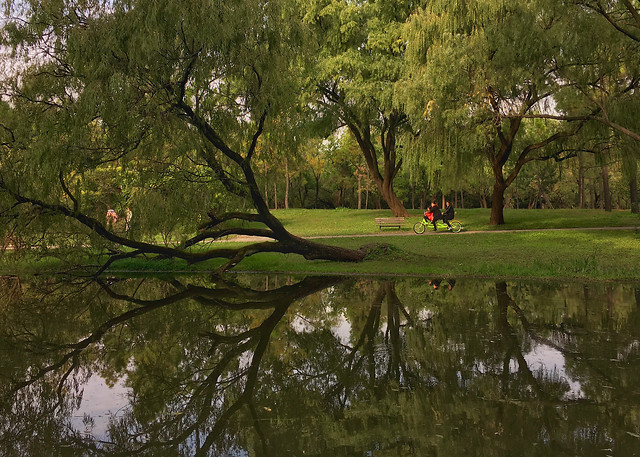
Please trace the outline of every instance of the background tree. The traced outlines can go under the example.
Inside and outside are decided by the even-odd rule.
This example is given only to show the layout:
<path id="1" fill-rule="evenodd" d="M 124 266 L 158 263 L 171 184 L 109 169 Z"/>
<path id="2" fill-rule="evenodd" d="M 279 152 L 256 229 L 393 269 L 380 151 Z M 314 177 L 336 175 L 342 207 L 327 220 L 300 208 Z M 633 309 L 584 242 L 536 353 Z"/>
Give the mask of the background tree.
<path id="1" fill-rule="evenodd" d="M 369 2 L 354 2 L 343 0 L 324 0 L 319 2 L 304 2 L 306 9 L 305 22 L 313 26 L 319 48 L 318 64 L 312 82 L 317 89 L 319 98 L 318 103 L 326 112 L 337 117 L 339 126 L 346 126 L 356 141 L 366 162 L 369 174 L 383 198 L 395 216 L 409 216 L 402 201 L 397 197 L 393 185 L 402 165 L 402 160 L 397 141 L 399 133 L 408 128 L 406 115 L 395 106 L 393 100 L 393 83 L 399 78 L 404 62 L 404 43 L 400 34 L 402 25 L 415 8 L 418 2 L 406 1 L 377 0 Z"/>
<path id="2" fill-rule="evenodd" d="M 573 17 L 569 18 L 554 2 L 529 2 L 525 4 L 497 0 L 484 2 L 432 2 L 412 16 L 407 28 L 408 52 L 407 76 L 399 86 L 414 126 L 432 132 L 432 136 L 420 136 L 414 147 L 445 162 L 449 176 L 465 175 L 477 163 L 476 158 L 486 159 L 491 167 L 494 180 L 491 202 L 491 224 L 503 224 L 504 191 L 513 183 L 523 166 L 534 160 L 562 160 L 575 154 L 576 145 L 567 146 L 567 139 L 579 131 L 586 118 L 531 122 L 528 117 L 554 110 L 558 100 L 575 100 L 575 89 L 564 85 L 558 69 L 575 65 L 577 58 L 565 59 L 560 52 L 569 33 L 576 29 Z M 581 27 L 582 31 L 590 24 L 587 17 Z M 431 138 L 426 143 L 422 138 Z"/>

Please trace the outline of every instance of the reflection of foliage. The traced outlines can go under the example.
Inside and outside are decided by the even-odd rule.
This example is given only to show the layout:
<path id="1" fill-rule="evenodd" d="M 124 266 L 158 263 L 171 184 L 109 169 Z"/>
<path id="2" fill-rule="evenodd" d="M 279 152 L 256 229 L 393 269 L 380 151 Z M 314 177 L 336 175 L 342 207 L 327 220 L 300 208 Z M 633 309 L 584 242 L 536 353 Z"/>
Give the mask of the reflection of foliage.
<path id="1" fill-rule="evenodd" d="M 282 279 L 250 276 L 213 284 L 205 278 L 79 282 L 63 286 L 49 279 L 21 281 L 18 294 L 14 285 L 0 285 L 0 297 L 11 297 L 0 318 L 0 447 L 5 455 L 48 455 L 69 447 L 78 455 L 122 455 L 237 455 L 266 456 L 297 455 L 496 455 L 599 455 L 594 449 L 612 448 L 616 455 L 633 455 L 640 429 L 637 370 L 639 347 L 640 291 L 621 286 L 596 287 L 459 281 L 454 289 L 434 289 L 423 279 L 396 281 L 338 281 L 330 278 Z M 112 421 L 102 444 L 72 429 L 69 419 L 81 402 L 84 381 L 97 374 L 112 384 L 123 379 L 131 393 L 129 406 Z M 563 364 L 533 362 L 535 351 L 554 354 Z"/>

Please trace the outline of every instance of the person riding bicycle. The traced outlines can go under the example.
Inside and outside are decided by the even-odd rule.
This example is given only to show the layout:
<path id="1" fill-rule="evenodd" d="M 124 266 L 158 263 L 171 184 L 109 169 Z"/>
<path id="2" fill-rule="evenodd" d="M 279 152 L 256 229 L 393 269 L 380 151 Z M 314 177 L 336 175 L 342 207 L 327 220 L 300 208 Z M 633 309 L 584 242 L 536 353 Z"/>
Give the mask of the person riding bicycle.
<path id="1" fill-rule="evenodd" d="M 455 212 L 453 207 L 449 201 L 446 201 L 445 206 L 445 208 L 442 217 L 444 223 L 447 224 L 449 230 L 453 229 L 449 221 L 453 220 Z"/>
<path id="2" fill-rule="evenodd" d="M 437 229 L 436 224 L 438 220 L 442 219 L 442 214 L 439 207 L 436 202 L 435 199 L 431 204 L 431 205 L 428 211 L 432 213 L 433 217 L 431 221 L 433 225 L 433 231 L 437 231 Z"/>
<path id="3" fill-rule="evenodd" d="M 432 213 L 430 206 L 424 213 L 424 219 L 425 223 L 429 223 L 433 222 L 434 216 L 433 211 Z"/>

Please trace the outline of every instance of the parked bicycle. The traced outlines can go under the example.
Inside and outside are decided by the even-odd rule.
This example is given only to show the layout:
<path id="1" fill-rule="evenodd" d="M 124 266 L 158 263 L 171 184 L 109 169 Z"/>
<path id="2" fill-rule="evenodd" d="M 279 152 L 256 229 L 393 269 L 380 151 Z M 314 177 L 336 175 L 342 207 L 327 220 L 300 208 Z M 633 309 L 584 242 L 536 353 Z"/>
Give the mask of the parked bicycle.
<path id="1" fill-rule="evenodd" d="M 413 229 L 416 234 L 420 234 L 424 233 L 427 227 L 433 227 L 432 222 L 428 221 L 427 222 L 424 218 L 414 224 Z M 450 220 L 451 227 L 450 231 L 456 233 L 460 232 L 463 228 L 462 223 L 457 220 Z M 449 230 L 449 226 L 441 220 L 436 221 L 436 229 L 442 229 Z"/>

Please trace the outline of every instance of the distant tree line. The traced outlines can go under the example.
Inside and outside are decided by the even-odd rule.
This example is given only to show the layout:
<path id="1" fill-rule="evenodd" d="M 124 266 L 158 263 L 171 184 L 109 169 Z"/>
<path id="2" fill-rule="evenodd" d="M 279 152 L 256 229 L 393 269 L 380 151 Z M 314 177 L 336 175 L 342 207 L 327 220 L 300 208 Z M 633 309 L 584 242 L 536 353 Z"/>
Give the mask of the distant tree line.
<path id="1" fill-rule="evenodd" d="M 381 209 L 389 208 L 384 198 L 368 175 L 363 159 L 349 134 L 343 133 L 329 139 L 317 139 L 299 156 L 287 159 L 286 168 L 270 166 L 268 157 L 257 175 L 263 185 L 265 198 L 272 209 L 299 208 L 322 208 Z M 505 194 L 504 207 L 513 209 L 578 208 L 612 210 L 630 210 L 638 206 L 637 189 L 638 169 L 632 167 L 618 156 L 607 153 L 600 155 L 582 152 L 573 160 L 539 162 L 522 171 Z M 492 177 L 488 169 L 484 173 L 449 181 L 428 176 L 426 171 L 413 175 L 408 168 L 403 168 L 395 179 L 395 193 L 407 209 L 422 209 L 432 200 L 446 198 L 459 208 L 491 208 Z"/>

